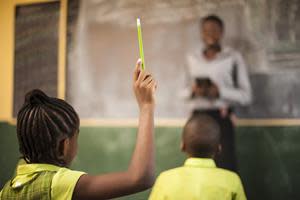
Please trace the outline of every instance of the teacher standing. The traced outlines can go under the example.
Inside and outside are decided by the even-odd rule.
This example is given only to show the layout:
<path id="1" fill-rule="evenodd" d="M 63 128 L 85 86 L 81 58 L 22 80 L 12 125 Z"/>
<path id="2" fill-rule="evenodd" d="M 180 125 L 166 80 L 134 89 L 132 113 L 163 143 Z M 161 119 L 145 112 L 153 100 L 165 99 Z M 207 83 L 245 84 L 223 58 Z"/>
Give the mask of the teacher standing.
<path id="1" fill-rule="evenodd" d="M 188 54 L 187 57 L 187 72 L 188 77 L 187 86 L 184 92 L 184 96 L 188 97 L 193 115 L 202 114 L 206 114 L 214 118 L 220 126 L 222 134 L 221 141 L 221 147 L 220 152 L 215 159 L 218 166 L 233 171 L 237 171 L 237 165 L 235 153 L 234 126 L 232 120 L 234 105 L 246 105 L 250 104 L 252 97 L 250 84 L 248 74 L 245 63 L 240 53 L 229 47 L 222 46 L 221 42 L 224 32 L 224 23 L 218 16 L 212 15 L 203 18 L 200 23 L 201 35 L 203 46 Z"/>

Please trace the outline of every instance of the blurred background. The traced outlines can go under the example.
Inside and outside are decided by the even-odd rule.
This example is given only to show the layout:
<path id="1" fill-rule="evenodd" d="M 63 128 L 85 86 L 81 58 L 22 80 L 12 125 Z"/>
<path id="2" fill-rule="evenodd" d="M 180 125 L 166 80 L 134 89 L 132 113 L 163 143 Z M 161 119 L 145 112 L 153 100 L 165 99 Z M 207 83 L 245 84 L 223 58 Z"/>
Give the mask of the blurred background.
<path id="1" fill-rule="evenodd" d="M 185 158 L 179 150 L 181 128 L 188 114 L 186 103 L 179 98 L 177 94 L 182 88 L 186 69 L 185 59 L 187 53 L 200 45 L 199 22 L 200 18 L 209 14 L 217 14 L 225 21 L 225 37 L 223 43 L 231 46 L 240 51 L 246 60 L 253 92 L 253 101 L 251 106 L 237 108 L 238 124 L 236 136 L 237 153 L 240 172 L 248 198 L 257 200 L 278 199 L 300 199 L 300 194 L 296 186 L 300 184 L 299 156 L 300 150 L 300 63 L 300 17 L 300 1 L 294 0 L 128 0 L 0 0 L 0 150 L 0 189 L 12 174 L 19 155 L 15 129 L 15 117 L 24 100 L 24 94 L 31 89 L 40 88 L 50 95 L 65 99 L 74 106 L 81 118 L 81 128 L 79 142 L 79 154 L 71 168 L 94 174 L 126 169 L 134 146 L 138 111 L 132 92 L 132 71 L 139 55 L 136 26 L 136 17 L 141 17 L 142 23 L 146 66 L 154 75 L 159 83 L 156 118 L 157 172 L 182 165 Z M 149 191 L 119 199 L 147 199 Z"/>

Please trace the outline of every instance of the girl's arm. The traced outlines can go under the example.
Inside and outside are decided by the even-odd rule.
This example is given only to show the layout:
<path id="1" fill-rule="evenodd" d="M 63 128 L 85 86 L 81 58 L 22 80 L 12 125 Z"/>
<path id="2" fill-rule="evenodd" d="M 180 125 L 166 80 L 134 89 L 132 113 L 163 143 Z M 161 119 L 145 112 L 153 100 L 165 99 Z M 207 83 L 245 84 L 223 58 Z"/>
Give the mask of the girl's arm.
<path id="1" fill-rule="evenodd" d="M 140 70 L 140 61 L 138 61 L 134 74 L 134 82 L 133 87 L 140 111 L 139 119 L 139 123 L 136 146 L 129 166 L 127 171 L 93 176 L 91 175 L 82 175 L 76 185 L 73 194 L 73 199 L 108 199 L 122 196 L 135 193 L 149 188 L 153 185 L 154 181 L 154 114 L 155 100 L 154 95 L 156 87 L 156 82 L 150 74 Z"/>

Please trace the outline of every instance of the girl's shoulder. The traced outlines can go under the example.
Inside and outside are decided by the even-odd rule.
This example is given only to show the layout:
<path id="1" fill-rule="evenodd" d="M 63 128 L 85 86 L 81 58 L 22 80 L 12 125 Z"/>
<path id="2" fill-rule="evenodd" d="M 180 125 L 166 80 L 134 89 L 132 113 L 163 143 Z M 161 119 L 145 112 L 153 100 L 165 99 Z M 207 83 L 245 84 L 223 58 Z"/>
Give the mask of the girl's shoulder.
<path id="1" fill-rule="evenodd" d="M 82 175 L 87 174 L 84 172 L 73 170 L 66 168 L 60 168 L 53 177 L 51 187 L 51 195 L 53 200 L 54 200 L 62 199 L 71 200 L 73 193 L 75 187 L 77 182 Z"/>

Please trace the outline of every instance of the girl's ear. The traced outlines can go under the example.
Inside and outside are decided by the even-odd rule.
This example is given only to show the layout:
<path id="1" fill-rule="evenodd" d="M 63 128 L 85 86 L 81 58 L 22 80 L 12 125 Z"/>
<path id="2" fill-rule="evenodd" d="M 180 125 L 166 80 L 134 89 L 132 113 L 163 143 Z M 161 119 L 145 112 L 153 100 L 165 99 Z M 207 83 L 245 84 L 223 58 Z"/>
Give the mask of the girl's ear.
<path id="1" fill-rule="evenodd" d="M 67 167 L 71 161 L 71 148 L 72 150 L 70 138 L 66 137 L 67 138 L 62 139 L 59 144 L 59 158 L 65 162 L 66 164 Z"/>
<path id="2" fill-rule="evenodd" d="M 180 146 L 181 151 L 184 152 L 185 152 L 185 145 L 183 141 L 181 141 Z"/>
<path id="3" fill-rule="evenodd" d="M 59 153 L 59 157 L 62 159 L 64 159 L 67 154 L 68 154 L 69 148 L 70 144 L 69 146 L 70 141 L 69 138 L 65 137 L 67 138 L 62 139 L 59 143 L 59 148 L 58 146 Z"/>
<path id="4" fill-rule="evenodd" d="M 62 140 L 63 142 L 63 154 L 65 158 L 69 153 L 70 149 L 70 140 L 68 137 Z"/>
<path id="5" fill-rule="evenodd" d="M 78 133 L 75 134 L 75 135 L 71 137 L 67 137 L 61 140 L 61 145 L 60 143 L 62 150 L 62 158 L 65 162 L 67 167 L 68 166 L 70 165 L 72 161 L 75 157 L 77 153 L 78 143 L 77 145 Z"/>

